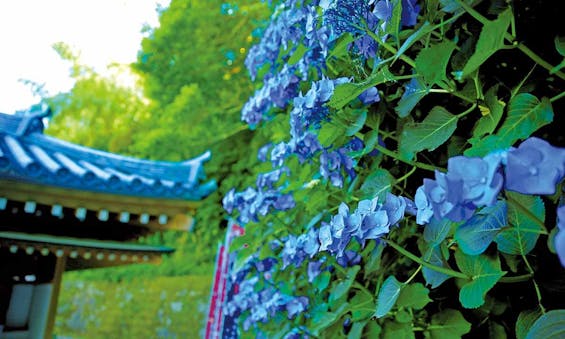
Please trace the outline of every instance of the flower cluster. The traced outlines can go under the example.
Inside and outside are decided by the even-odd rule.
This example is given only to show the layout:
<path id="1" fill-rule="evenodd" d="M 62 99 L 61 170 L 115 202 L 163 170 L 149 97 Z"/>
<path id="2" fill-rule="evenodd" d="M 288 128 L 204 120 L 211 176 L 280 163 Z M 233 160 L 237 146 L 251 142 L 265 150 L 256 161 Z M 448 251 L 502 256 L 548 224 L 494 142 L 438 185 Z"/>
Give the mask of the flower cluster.
<path id="1" fill-rule="evenodd" d="M 260 261 L 254 256 L 249 259 L 241 270 L 235 274 L 231 274 L 228 292 L 228 300 L 225 305 L 226 316 L 232 319 L 243 319 L 242 315 L 246 315 L 242 325 L 243 329 L 247 331 L 254 325 L 261 322 L 264 323 L 281 311 L 286 311 L 288 319 L 292 319 L 307 309 L 310 300 L 304 296 L 291 296 L 283 294 L 272 285 L 271 279 L 277 260 L 273 258 L 267 258 Z M 251 274 L 250 278 L 244 279 Z M 235 332 L 233 337 L 236 337 Z"/>
<path id="2" fill-rule="evenodd" d="M 403 218 L 409 199 L 388 194 L 384 203 L 379 203 L 377 198 L 370 200 L 363 200 L 359 202 L 356 210 L 350 212 L 349 207 L 343 202 L 339 207 L 338 214 L 334 215 L 329 222 L 322 222 L 320 228 L 311 228 L 308 232 L 298 236 L 290 235 L 285 239 L 284 245 L 281 255 L 283 259 L 283 269 L 291 264 L 298 268 L 307 257 L 312 258 L 316 253 L 326 251 L 337 258 L 340 265 L 349 266 L 359 263 L 361 259 L 357 253 L 346 249 L 352 239 L 356 239 L 362 246 L 368 239 L 377 239 L 389 233 L 391 226 L 395 225 Z"/>
<path id="3" fill-rule="evenodd" d="M 503 183 L 500 167 L 504 155 L 494 154 L 481 158 L 469 158 L 462 155 L 448 159 L 448 173 L 435 172 L 435 180 L 424 179 L 424 184 L 417 189 L 415 197 L 415 203 L 417 207 L 417 224 L 427 224 L 434 215 L 438 220 L 445 217 L 457 222 L 469 219 L 478 207 L 489 206 L 494 203 Z"/>
<path id="4" fill-rule="evenodd" d="M 296 205 L 292 194 L 282 194 L 279 189 L 274 187 L 274 183 L 278 181 L 283 173 L 288 173 L 288 169 L 284 167 L 259 175 L 256 182 L 257 189 L 250 187 L 241 192 L 236 192 L 234 188 L 228 192 L 223 199 L 223 207 L 228 213 L 232 213 L 235 208 L 239 211 L 238 221 L 244 225 L 252 221 L 258 221 L 258 215 L 265 216 L 272 208 L 282 211 L 290 209 Z"/>
<path id="5" fill-rule="evenodd" d="M 565 176 L 565 149 L 554 147 L 544 140 L 535 137 L 531 137 L 520 144 L 517 149 L 512 149 L 508 152 L 505 175 L 505 188 L 514 191 L 524 194 L 545 194 L 550 195 L 555 193 L 556 184 L 560 182 Z"/>
<path id="6" fill-rule="evenodd" d="M 518 148 L 512 148 L 507 151 L 500 151 L 489 154 L 483 158 L 459 156 L 448 159 L 448 173 L 435 172 L 435 180 L 424 179 L 424 184 L 417 189 L 415 197 L 415 202 L 417 209 L 417 224 L 427 224 L 433 216 L 438 219 L 447 218 L 456 222 L 465 221 L 469 219 L 479 207 L 490 206 L 494 204 L 503 185 L 506 189 L 524 194 L 554 194 L 556 185 L 565 177 L 565 149 L 555 148 L 545 141 L 534 136 L 522 142 Z"/>

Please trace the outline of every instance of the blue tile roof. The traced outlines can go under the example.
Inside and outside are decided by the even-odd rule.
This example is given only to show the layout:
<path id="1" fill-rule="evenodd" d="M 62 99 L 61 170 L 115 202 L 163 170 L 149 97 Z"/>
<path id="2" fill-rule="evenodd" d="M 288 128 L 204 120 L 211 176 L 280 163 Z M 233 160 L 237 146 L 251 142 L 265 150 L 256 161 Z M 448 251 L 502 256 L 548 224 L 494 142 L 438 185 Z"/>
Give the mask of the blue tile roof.
<path id="1" fill-rule="evenodd" d="M 209 159 L 211 154 L 207 152 L 195 158 L 181 162 L 153 161 L 128 157 L 81 146 L 48 136 L 43 133 L 44 126 L 42 120 L 46 114 L 7 115 L 0 112 L 0 180 L 4 179 L 88 191 L 131 196 L 197 201 L 209 195 L 216 187 L 215 181 L 200 182 L 205 179 L 203 163 Z"/>

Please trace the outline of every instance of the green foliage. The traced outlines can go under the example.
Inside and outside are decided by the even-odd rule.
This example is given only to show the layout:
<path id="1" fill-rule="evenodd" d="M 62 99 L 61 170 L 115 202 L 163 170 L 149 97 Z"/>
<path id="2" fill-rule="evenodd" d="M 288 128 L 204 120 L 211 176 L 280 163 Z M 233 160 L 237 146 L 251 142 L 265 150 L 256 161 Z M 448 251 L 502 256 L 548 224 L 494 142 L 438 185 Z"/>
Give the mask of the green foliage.
<path id="1" fill-rule="evenodd" d="M 465 319 L 459 311 L 452 309 L 446 309 L 433 315 L 431 321 L 431 325 L 428 329 L 431 339 L 452 338 L 460 338 L 471 330 L 471 324 Z"/>
<path id="2" fill-rule="evenodd" d="M 78 338 L 120 338 L 199 337 L 206 320 L 206 309 L 211 280 L 211 275 L 201 276 L 155 277 L 136 279 L 120 283 L 104 281 L 93 281 L 85 280 L 77 273 L 66 273 L 63 280 L 54 332 L 59 336 Z"/>
<path id="3" fill-rule="evenodd" d="M 565 310 L 554 310 L 548 312 L 535 321 L 525 337 L 526 339 L 543 338 L 558 338 L 565 335 Z"/>
<path id="4" fill-rule="evenodd" d="M 498 246 L 499 252 L 510 254 L 525 255 L 532 251 L 537 242 L 539 236 L 542 232 L 541 222 L 543 226 L 545 219 L 545 207 L 540 197 L 527 196 L 512 192 L 506 192 L 511 202 L 508 208 L 508 216 L 510 227 L 505 229 L 497 235 L 495 240 Z"/>
<path id="5" fill-rule="evenodd" d="M 401 134 L 399 150 L 400 154 L 406 159 L 411 160 L 416 153 L 426 149 L 432 151 L 447 141 L 449 137 L 453 134 L 457 126 L 458 117 L 450 113 L 444 108 L 439 106 L 435 106 L 421 123 L 410 123 L 405 126 Z"/>
<path id="6" fill-rule="evenodd" d="M 506 272 L 503 272 L 500 267 L 500 262 L 498 258 L 493 259 L 484 255 L 474 256 L 465 254 L 461 251 L 456 251 L 455 254 L 457 265 L 461 271 L 469 277 L 468 281 L 464 283 L 460 290 L 459 299 L 464 308 L 477 308 L 484 304 L 484 299 L 486 294 Z"/>
<path id="7" fill-rule="evenodd" d="M 378 318 L 385 316 L 392 308 L 394 306 L 403 286 L 394 276 L 389 276 L 383 283 L 379 291 L 376 308 L 375 315 Z"/>

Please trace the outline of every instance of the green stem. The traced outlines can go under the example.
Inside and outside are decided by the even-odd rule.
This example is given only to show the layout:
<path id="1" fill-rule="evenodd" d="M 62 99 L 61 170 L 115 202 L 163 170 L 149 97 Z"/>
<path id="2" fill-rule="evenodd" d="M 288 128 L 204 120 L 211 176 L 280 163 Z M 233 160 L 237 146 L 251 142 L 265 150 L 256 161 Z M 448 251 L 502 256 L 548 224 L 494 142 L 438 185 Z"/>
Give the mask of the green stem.
<path id="1" fill-rule="evenodd" d="M 504 277 L 500 278 L 499 282 L 502 283 L 517 283 L 526 281 L 530 280 L 534 276 L 532 273 L 516 276 Z"/>
<path id="2" fill-rule="evenodd" d="M 507 195 L 507 198 L 508 202 L 525 214 L 533 221 L 543 230 L 540 234 L 544 234 L 545 235 L 549 234 L 548 231 L 545 226 L 544 222 L 541 220 L 528 209 L 516 200 L 514 199 L 509 195 Z"/>
<path id="3" fill-rule="evenodd" d="M 405 285 L 409 284 L 417 275 L 421 270 L 423 266 L 421 265 L 419 265 L 419 266 L 415 272 L 408 278 L 404 284 Z"/>
<path id="4" fill-rule="evenodd" d="M 470 108 L 463 112 L 457 115 L 458 120 L 459 119 L 467 115 L 473 111 L 477 106 L 476 102 L 475 104 L 473 104 Z"/>
<path id="5" fill-rule="evenodd" d="M 551 98 L 550 97 L 550 102 L 552 103 L 564 97 L 565 97 L 565 91 L 564 91 L 559 94 Z"/>
<path id="6" fill-rule="evenodd" d="M 398 244 L 390 240 L 383 240 L 383 241 L 400 253 L 404 255 L 404 256 L 425 267 L 435 271 L 441 273 L 454 277 L 465 279 L 472 279 L 461 272 L 442 267 L 434 265 L 430 263 L 426 262 L 419 257 L 408 251 L 402 247 Z"/>
<path id="7" fill-rule="evenodd" d="M 542 313 L 543 314 L 547 313 L 541 301 L 542 299 L 541 293 L 538 285 L 535 279 L 532 279 L 532 283 L 533 283 L 536 294 L 538 300 L 538 304 Z M 525 263 L 528 270 L 532 276 L 534 275 L 534 271 L 529 262 L 524 254 L 522 254 L 522 257 Z"/>
<path id="8" fill-rule="evenodd" d="M 551 71 L 554 67 L 522 43 L 518 43 L 517 48 L 532 60 L 549 71 Z M 457 3 L 468 13 L 475 19 L 484 25 L 490 24 L 490 21 L 469 5 L 461 0 L 456 0 Z M 515 37 L 509 34 L 510 33 L 505 33 L 504 38 L 511 43 L 515 43 Z M 554 73 L 556 75 L 563 80 L 565 80 L 565 73 L 559 71 Z"/>

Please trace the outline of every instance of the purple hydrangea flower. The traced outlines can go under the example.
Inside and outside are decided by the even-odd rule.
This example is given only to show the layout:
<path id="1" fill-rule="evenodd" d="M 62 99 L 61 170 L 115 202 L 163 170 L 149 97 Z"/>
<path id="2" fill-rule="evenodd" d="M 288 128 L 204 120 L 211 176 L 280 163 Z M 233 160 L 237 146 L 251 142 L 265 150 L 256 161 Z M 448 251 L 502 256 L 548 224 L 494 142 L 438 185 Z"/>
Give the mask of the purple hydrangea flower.
<path id="1" fill-rule="evenodd" d="M 420 7 L 417 3 L 418 0 L 402 0 L 402 4 L 401 23 L 404 26 L 410 27 L 416 25 L 418 15 L 420 11 Z"/>
<path id="2" fill-rule="evenodd" d="M 337 262 L 340 266 L 345 267 L 350 267 L 356 265 L 358 265 L 361 261 L 361 256 L 357 252 L 350 250 L 346 250 L 343 256 L 337 258 Z"/>
<path id="3" fill-rule="evenodd" d="M 505 185 L 506 189 L 518 192 L 524 194 L 543 194 L 550 195 L 555 193 L 555 187 L 563 178 L 565 174 L 565 149 L 554 147 L 544 140 L 535 137 L 531 137 L 521 143 L 517 149 L 512 149 L 508 151 L 507 160 L 505 171 L 506 180 Z"/>

